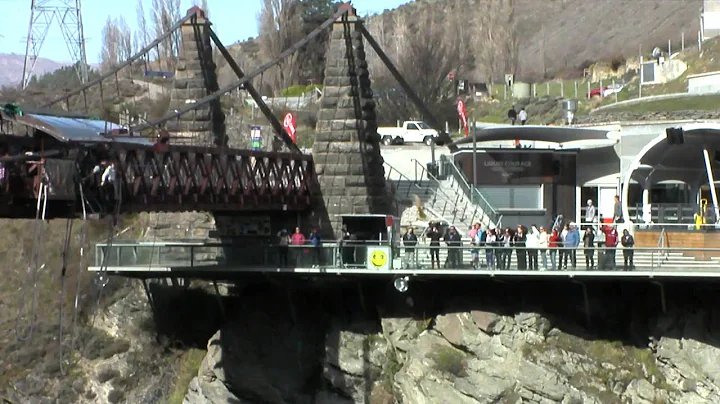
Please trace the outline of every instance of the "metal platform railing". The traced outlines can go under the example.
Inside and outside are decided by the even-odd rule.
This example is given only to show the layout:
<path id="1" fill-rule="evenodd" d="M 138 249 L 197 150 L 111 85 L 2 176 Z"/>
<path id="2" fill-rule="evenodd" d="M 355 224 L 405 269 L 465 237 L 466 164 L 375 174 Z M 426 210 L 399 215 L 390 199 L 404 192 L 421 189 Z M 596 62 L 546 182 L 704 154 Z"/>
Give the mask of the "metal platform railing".
<path id="1" fill-rule="evenodd" d="M 436 247 L 421 243 L 415 247 L 391 246 L 382 242 L 345 244 L 325 243 L 320 246 L 290 246 L 286 249 L 273 244 L 242 245 L 223 243 L 183 242 L 161 243 L 128 243 L 116 242 L 111 245 L 96 244 L 95 266 L 121 267 L 128 271 L 137 270 L 151 271 L 155 268 L 186 268 L 231 267 L 235 269 L 280 268 L 324 268 L 371 269 L 368 260 L 373 260 L 372 251 L 380 247 L 385 247 L 389 253 L 384 259 L 391 269 L 429 269 L 466 270 L 470 269 L 501 270 L 583 270 L 603 272 L 627 271 L 676 272 L 710 272 L 720 274 L 720 248 L 628 248 L 585 247 L 571 248 L 555 247 L 544 250 L 516 246 L 506 247 L 469 246 L 449 247 L 444 245 Z M 633 254 L 632 266 L 623 268 L 625 254 Z M 586 266 L 586 257 L 593 257 L 594 267 Z M 437 254 L 439 265 L 433 265 L 431 254 Z M 534 262 L 537 256 L 538 267 L 534 268 L 530 262 Z M 576 263 L 573 269 L 573 255 Z"/>

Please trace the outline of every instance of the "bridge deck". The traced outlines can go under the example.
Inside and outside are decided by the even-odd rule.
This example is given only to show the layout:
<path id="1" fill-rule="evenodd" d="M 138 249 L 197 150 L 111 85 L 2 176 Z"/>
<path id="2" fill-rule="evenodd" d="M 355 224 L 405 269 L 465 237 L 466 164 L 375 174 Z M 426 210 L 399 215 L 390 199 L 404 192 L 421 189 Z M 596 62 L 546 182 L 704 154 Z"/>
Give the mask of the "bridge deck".
<path id="1" fill-rule="evenodd" d="M 720 279 L 720 270 L 699 268 L 695 269 L 669 268 L 650 270 L 616 271 L 598 270 L 555 270 L 539 271 L 517 270 L 459 269 L 408 269 L 376 270 L 357 268 L 329 267 L 313 268 L 299 268 L 244 267 L 223 265 L 194 266 L 196 267 L 166 265 L 168 266 L 109 266 L 102 269 L 109 274 L 130 277 L 148 277 L 152 278 L 179 277 L 216 279 L 221 278 L 232 278 L 243 275 L 256 274 L 277 274 L 382 277 L 393 278 L 403 276 L 418 278 L 456 277 L 471 278 L 511 278 L 520 279 L 524 278 L 549 279 L 609 279 L 632 280 L 700 278 Z M 88 269 L 93 272 L 100 272 L 102 267 L 94 266 Z"/>

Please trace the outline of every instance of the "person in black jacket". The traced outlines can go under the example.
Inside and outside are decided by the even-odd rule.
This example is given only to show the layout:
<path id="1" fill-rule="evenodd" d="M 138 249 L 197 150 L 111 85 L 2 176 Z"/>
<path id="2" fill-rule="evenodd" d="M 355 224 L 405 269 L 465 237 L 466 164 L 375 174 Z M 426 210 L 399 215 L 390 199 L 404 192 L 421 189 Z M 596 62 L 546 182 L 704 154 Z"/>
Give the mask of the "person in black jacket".
<path id="1" fill-rule="evenodd" d="M 585 255 L 586 267 L 587 271 L 595 267 L 594 257 L 594 240 L 595 236 L 592 226 L 588 226 L 583 236 L 583 245 L 585 248 L 584 253 Z"/>
<path id="2" fill-rule="evenodd" d="M 508 110 L 507 116 L 510 121 L 511 125 L 515 125 L 515 123 L 517 119 L 517 112 L 515 108 L 515 106 L 512 106 L 510 110 Z"/>
<path id="3" fill-rule="evenodd" d="M 635 242 L 633 237 L 627 229 L 623 230 L 623 235 L 621 239 L 621 243 L 623 247 L 623 253 L 624 261 L 623 270 L 626 271 L 634 269 L 634 265 L 633 261 L 634 255 L 633 247 Z"/>
<path id="4" fill-rule="evenodd" d="M 427 233 L 426 237 L 430 239 L 430 251 L 431 265 L 434 270 L 436 263 L 439 270 L 440 267 L 439 252 L 440 240 L 442 236 L 439 231 L 437 226 L 432 225 L 430 229 Z"/>
<path id="5" fill-rule="evenodd" d="M 456 230 L 454 226 L 451 226 L 447 234 L 445 235 L 444 240 L 448 248 L 448 268 L 456 269 L 460 268 L 460 257 L 461 253 L 462 241 L 460 234 Z"/>
<path id="6" fill-rule="evenodd" d="M 409 227 L 406 232 L 403 236 L 402 240 L 405 247 L 405 263 L 406 267 L 416 268 L 419 266 L 417 265 L 416 246 L 418 241 L 416 236 L 412 227 Z"/>
<path id="7" fill-rule="evenodd" d="M 516 254 L 518 266 L 518 270 L 527 270 L 527 257 L 526 242 L 527 238 L 525 226 L 520 225 L 517 227 L 517 231 L 514 238 L 514 245 L 516 248 Z"/>

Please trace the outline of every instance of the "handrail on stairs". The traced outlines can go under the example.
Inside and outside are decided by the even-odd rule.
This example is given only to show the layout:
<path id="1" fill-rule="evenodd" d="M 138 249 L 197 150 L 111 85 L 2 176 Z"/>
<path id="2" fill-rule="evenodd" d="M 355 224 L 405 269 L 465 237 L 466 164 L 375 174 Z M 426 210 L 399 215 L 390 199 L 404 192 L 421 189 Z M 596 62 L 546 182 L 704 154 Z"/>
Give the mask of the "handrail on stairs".
<path id="1" fill-rule="evenodd" d="M 399 186 L 400 181 L 405 181 L 415 187 L 418 191 L 422 192 L 426 195 L 432 193 L 432 196 L 428 202 L 433 211 L 440 216 L 440 219 L 444 220 L 454 225 L 456 221 L 465 221 L 466 217 L 471 217 L 471 223 L 473 223 L 478 214 L 477 207 L 473 206 L 466 202 L 462 209 L 459 209 L 457 196 L 454 198 L 440 189 L 432 189 L 430 186 L 426 187 L 421 186 L 421 181 L 411 179 L 388 163 L 384 162 L 386 169 L 386 181 L 394 182 L 391 178 L 393 172 L 397 173 L 398 179 L 393 183 L 396 193 Z M 412 193 L 409 187 L 404 196 L 409 197 Z M 471 216 L 468 215 L 468 210 L 475 208 Z M 448 212 L 452 217 L 448 217 Z"/>
<path id="2" fill-rule="evenodd" d="M 489 214 L 484 210 L 478 208 L 479 204 L 473 203 L 470 197 L 462 198 L 464 200 L 464 204 L 461 217 L 464 219 L 468 210 L 472 210 L 471 223 L 479 222 L 487 226 L 493 225 L 498 226 L 499 220 L 501 219 L 494 210 L 491 210 L 491 214 Z M 416 159 L 412 159 L 415 165 L 415 180 L 418 184 L 425 178 L 429 181 L 436 183 L 439 187 L 443 184 L 436 176 L 427 170 L 425 166 Z M 448 200 L 452 201 L 456 208 L 460 207 L 462 193 L 456 192 L 454 198 L 450 196 Z M 421 169 L 418 176 L 418 166 Z M 447 197 L 446 193 L 443 194 Z M 457 217 L 457 211 L 455 213 Z"/>
<path id="3" fill-rule="evenodd" d="M 480 191 L 470 186 L 457 166 L 449 159 L 444 155 L 439 156 L 443 164 L 450 169 L 451 177 L 460 189 L 475 207 L 479 206 L 483 213 L 483 216 L 487 218 L 487 225 L 493 224 L 497 227 L 501 226 L 500 222 L 502 217 L 491 205 Z M 439 184 L 440 180 L 433 174 L 428 171 L 423 164 L 416 159 L 411 159 L 415 162 L 416 181 L 420 180 L 424 177 Z M 420 167 L 420 174 L 418 180 L 418 167 Z"/>

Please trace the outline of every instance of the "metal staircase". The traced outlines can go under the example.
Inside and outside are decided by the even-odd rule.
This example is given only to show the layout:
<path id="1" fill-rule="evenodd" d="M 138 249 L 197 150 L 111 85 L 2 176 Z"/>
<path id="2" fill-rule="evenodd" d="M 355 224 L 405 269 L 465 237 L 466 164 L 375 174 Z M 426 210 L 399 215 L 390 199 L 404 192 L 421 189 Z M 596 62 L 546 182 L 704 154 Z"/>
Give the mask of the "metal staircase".
<path id="1" fill-rule="evenodd" d="M 395 198 L 399 205 L 412 205 L 414 195 L 418 196 L 426 209 L 435 216 L 456 226 L 462 235 L 473 224 L 478 222 L 487 227 L 491 225 L 497 225 L 498 221 L 495 211 L 490 207 L 490 215 L 486 214 L 487 210 L 483 210 L 482 205 L 473 203 L 464 192 L 446 181 L 439 180 L 426 169 L 421 163 L 413 159 L 416 166 L 414 179 L 409 177 L 386 162 L 385 163 L 386 182 L 392 184 L 395 192 Z"/>

